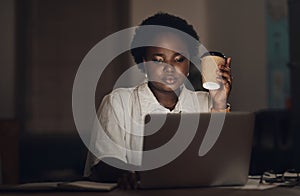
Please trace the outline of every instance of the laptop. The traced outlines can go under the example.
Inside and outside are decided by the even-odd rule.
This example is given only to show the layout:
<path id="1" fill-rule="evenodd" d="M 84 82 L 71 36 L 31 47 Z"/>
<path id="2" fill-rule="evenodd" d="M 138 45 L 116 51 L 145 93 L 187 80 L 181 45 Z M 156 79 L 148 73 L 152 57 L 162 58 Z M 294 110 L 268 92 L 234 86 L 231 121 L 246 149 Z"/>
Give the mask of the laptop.
<path id="1" fill-rule="evenodd" d="M 244 185 L 248 179 L 254 122 L 254 114 L 249 112 L 232 112 L 228 113 L 186 113 L 152 114 L 145 117 L 145 134 L 143 144 L 142 166 L 148 170 L 140 171 L 139 174 L 140 180 L 139 185 L 140 189 L 157 188 L 200 187 Z"/>

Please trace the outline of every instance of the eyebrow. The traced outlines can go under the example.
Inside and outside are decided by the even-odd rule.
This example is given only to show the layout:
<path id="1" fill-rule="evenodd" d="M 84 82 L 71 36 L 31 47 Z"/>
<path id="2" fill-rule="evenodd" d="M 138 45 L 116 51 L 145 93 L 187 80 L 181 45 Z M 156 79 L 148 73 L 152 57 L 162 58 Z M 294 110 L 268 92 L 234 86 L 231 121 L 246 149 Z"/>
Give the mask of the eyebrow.
<path id="1" fill-rule="evenodd" d="M 155 53 L 151 55 L 154 56 L 164 57 L 165 55 L 161 53 Z M 184 53 L 180 53 L 178 52 L 173 55 L 177 56 L 181 55 L 179 56 L 184 56 L 184 57 L 188 55 Z"/>
<path id="2" fill-rule="evenodd" d="M 151 55 L 154 56 L 164 57 L 164 54 L 160 53 L 155 53 Z"/>

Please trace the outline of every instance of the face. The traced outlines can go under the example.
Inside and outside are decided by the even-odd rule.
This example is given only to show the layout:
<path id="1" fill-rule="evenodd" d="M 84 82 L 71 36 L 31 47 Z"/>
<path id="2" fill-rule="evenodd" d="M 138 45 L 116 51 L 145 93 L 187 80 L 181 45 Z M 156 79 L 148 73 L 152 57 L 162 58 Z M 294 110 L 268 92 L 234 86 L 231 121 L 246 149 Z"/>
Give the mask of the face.
<path id="1" fill-rule="evenodd" d="M 176 35 L 171 33 L 163 33 L 155 38 L 153 44 L 161 46 L 162 47 L 148 47 L 146 51 L 146 56 L 144 60 L 145 68 L 145 72 L 147 73 L 149 81 L 156 90 L 163 91 L 177 91 L 184 82 L 189 71 L 189 65 L 190 63 L 188 59 L 189 57 L 188 49 L 186 45 L 182 39 Z"/>

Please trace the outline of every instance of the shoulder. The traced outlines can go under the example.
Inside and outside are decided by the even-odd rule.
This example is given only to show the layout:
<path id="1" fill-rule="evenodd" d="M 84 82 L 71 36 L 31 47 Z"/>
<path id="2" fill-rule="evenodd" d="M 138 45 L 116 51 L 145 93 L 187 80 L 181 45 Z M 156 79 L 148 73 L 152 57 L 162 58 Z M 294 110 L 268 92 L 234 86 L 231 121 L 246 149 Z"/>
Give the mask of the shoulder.
<path id="1" fill-rule="evenodd" d="M 113 91 L 108 95 L 113 97 L 116 96 L 125 96 L 132 93 L 135 88 L 136 87 L 132 87 L 130 88 L 118 88 L 113 90 Z"/>
<path id="2" fill-rule="evenodd" d="M 114 98 L 120 98 L 125 99 L 133 96 L 137 94 L 138 93 L 145 93 L 145 92 L 147 88 L 147 83 L 142 83 L 138 85 L 133 87 L 125 88 L 117 88 L 113 90 L 110 94 L 106 95 L 107 97 Z"/>
<path id="3" fill-rule="evenodd" d="M 135 92 L 137 89 L 141 87 L 141 85 L 138 85 L 138 86 L 127 88 L 117 88 L 115 89 L 110 93 L 104 96 L 104 97 L 102 100 L 101 105 L 110 105 L 114 106 L 121 105 L 125 106 L 129 104 L 129 102 L 131 102 L 136 93 Z"/>
<path id="4" fill-rule="evenodd" d="M 103 99 L 103 100 L 110 101 L 115 101 L 119 99 L 125 98 L 131 95 L 135 88 L 133 87 L 131 88 L 119 88 L 115 89 L 110 93 L 106 95 Z"/>

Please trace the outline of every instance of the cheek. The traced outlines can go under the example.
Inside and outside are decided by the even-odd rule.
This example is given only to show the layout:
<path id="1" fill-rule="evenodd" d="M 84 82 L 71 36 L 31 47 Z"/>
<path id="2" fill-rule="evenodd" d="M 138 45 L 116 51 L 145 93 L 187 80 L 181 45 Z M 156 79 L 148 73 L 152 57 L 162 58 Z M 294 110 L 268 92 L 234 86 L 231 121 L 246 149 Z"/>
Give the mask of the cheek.
<path id="1" fill-rule="evenodd" d="M 177 67 L 177 71 L 184 75 L 187 75 L 189 72 L 189 64 L 185 64 Z"/>
<path id="2" fill-rule="evenodd" d="M 160 68 L 161 70 L 160 66 L 149 64 L 147 65 L 146 66 L 146 70 L 145 70 L 148 75 L 149 76 L 153 77 L 158 76 L 161 71 Z"/>

